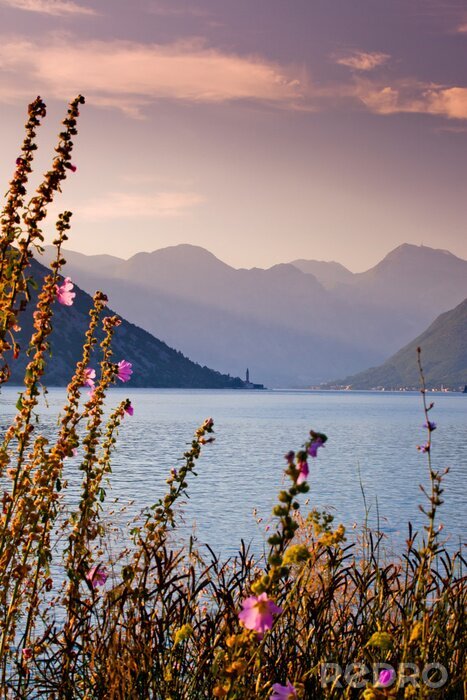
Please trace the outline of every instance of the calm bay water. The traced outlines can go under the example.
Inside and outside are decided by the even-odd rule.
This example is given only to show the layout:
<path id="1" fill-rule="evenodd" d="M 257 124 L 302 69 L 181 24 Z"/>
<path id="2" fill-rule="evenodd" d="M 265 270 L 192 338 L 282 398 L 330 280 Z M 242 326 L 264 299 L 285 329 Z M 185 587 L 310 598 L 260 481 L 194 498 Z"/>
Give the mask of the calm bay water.
<path id="1" fill-rule="evenodd" d="M 361 478 L 370 514 L 370 523 L 376 525 L 378 512 L 380 528 L 395 545 L 405 541 L 407 520 L 419 527 L 424 522 L 417 504 L 424 502 L 418 484 L 428 484 L 426 457 L 415 448 L 426 440 L 420 394 L 412 393 L 168 390 L 136 389 L 128 388 L 111 390 L 108 400 L 110 406 L 129 395 L 135 408 L 134 417 L 126 417 L 121 428 L 113 463 L 108 499 L 120 499 L 117 508 L 130 501 L 123 519 L 127 519 L 155 501 L 164 493 L 165 481 L 172 467 L 177 467 L 196 427 L 211 415 L 215 420 L 216 442 L 205 447 L 197 468 L 198 476 L 189 478 L 189 499 L 183 506 L 184 534 L 195 530 L 200 543 L 209 543 L 215 551 L 226 555 L 235 553 L 241 538 L 261 552 L 267 535 L 265 530 L 276 495 L 283 483 L 284 453 L 301 447 L 311 428 L 327 434 L 329 439 L 316 460 L 310 460 L 310 481 L 309 507 L 330 508 L 338 522 L 342 522 L 349 528 L 363 522 L 365 512 L 360 482 Z M 467 396 L 455 394 L 429 394 L 436 403 L 430 417 L 439 425 L 433 436 L 433 461 L 435 468 L 451 468 L 445 479 L 445 500 L 439 519 L 453 548 L 464 537 L 467 518 Z M 48 408 L 40 407 L 38 424 L 52 434 L 65 396 L 63 389 L 49 389 Z M 3 431 L 13 415 L 18 389 L 9 387 L 2 390 L 0 398 L 0 423 Z M 80 475 L 78 458 L 69 460 L 66 469 L 71 484 L 69 499 L 76 500 Z"/>

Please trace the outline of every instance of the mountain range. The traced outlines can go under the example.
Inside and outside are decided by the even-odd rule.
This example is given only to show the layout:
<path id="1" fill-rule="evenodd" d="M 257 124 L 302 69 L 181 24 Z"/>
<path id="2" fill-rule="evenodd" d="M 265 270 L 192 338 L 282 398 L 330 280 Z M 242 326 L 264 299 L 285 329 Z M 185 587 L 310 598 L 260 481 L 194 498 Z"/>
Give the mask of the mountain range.
<path id="1" fill-rule="evenodd" d="M 404 244 L 391 252 L 378 264 L 366 272 L 353 273 L 338 263 L 312 260 L 297 260 L 268 268 L 234 269 L 204 249 L 190 245 L 180 245 L 135 255 L 127 260 L 109 255 L 90 256 L 64 250 L 67 274 L 89 293 L 100 287 L 108 294 L 111 306 L 120 314 L 200 363 L 223 372 L 242 375 L 248 366 L 253 380 L 271 386 L 302 386 L 321 383 L 339 376 L 348 376 L 380 363 L 426 329 L 440 313 L 451 309 L 467 297 L 467 262 L 444 250 Z M 52 252 L 47 248 L 43 257 L 46 264 L 51 258 Z"/>
<path id="2" fill-rule="evenodd" d="M 133 364 L 133 373 L 129 385 L 137 387 L 225 388 L 245 388 L 245 382 L 237 377 L 226 375 L 195 363 L 146 331 L 122 318 L 122 323 L 116 330 L 112 345 L 115 362 L 125 359 Z M 50 386 L 62 386 L 68 383 L 73 373 L 76 363 L 81 357 L 81 349 L 88 324 L 92 298 L 75 284 L 76 297 L 72 306 L 65 306 L 55 303 L 53 325 L 55 329 L 50 336 L 51 351 L 43 381 Z M 32 298 L 27 308 L 20 316 L 21 329 L 15 336 L 22 349 L 18 359 L 7 358 L 12 371 L 11 384 L 22 384 L 25 368 L 29 359 L 25 352 L 31 334 L 33 321 L 32 314 L 37 297 L 37 291 L 32 290 Z M 40 289 L 41 281 L 50 271 L 35 260 L 32 259 L 31 272 Z M 96 368 L 98 359 L 89 363 Z M 107 315 L 113 315 L 113 311 L 108 308 Z"/>

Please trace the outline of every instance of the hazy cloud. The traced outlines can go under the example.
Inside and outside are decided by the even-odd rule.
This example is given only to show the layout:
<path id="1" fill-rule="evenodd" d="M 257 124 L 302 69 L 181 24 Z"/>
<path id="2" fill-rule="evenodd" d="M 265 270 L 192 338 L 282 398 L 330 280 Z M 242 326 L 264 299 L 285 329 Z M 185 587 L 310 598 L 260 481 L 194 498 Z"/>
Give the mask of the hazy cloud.
<path id="1" fill-rule="evenodd" d="M 191 192 L 170 192 L 159 192 L 152 195 L 122 192 L 111 192 L 98 199 L 89 201 L 80 207 L 80 216 L 88 220 L 96 221 L 127 218 L 125 219 L 144 218 L 170 218 L 183 216 L 188 214 L 189 210 L 205 201 L 201 195 Z"/>
<path id="2" fill-rule="evenodd" d="M 172 99 L 196 102 L 218 102 L 249 99 L 285 104 L 301 97 L 304 87 L 296 72 L 255 56 L 238 56 L 207 47 L 200 41 L 179 42 L 171 44 L 144 44 L 125 41 L 82 41 L 66 40 L 61 37 L 38 42 L 21 39 L 3 40 L 0 45 L 0 68 L 4 69 L 0 75 L 0 98 L 11 95 L 16 85 L 22 84 L 18 96 L 23 98 L 25 82 L 34 86 L 34 95 L 38 92 L 64 100 L 76 92 L 84 93 L 95 104 L 120 108 L 136 117 L 140 108 L 158 99 Z"/>
<path id="3" fill-rule="evenodd" d="M 335 59 L 338 64 L 345 66 L 358 71 L 370 71 L 382 65 L 388 61 L 390 57 L 388 54 L 377 52 L 369 52 L 355 51 L 349 55 L 338 58 Z"/>
<path id="4" fill-rule="evenodd" d="M 156 15 L 170 17 L 184 17 L 188 16 L 202 18 L 208 17 L 210 13 L 203 9 L 195 6 L 194 4 L 183 7 L 176 7 L 168 2 L 153 1 L 148 7 L 148 12 Z"/>
<path id="5" fill-rule="evenodd" d="M 52 15 L 95 15 L 96 13 L 93 9 L 79 5 L 71 0 L 0 0 L 0 4 L 6 5 L 17 9 L 27 11 Z"/>
<path id="6" fill-rule="evenodd" d="M 443 124 L 438 126 L 434 130 L 435 132 L 442 133 L 465 134 L 467 133 L 467 126 L 447 124 Z"/>

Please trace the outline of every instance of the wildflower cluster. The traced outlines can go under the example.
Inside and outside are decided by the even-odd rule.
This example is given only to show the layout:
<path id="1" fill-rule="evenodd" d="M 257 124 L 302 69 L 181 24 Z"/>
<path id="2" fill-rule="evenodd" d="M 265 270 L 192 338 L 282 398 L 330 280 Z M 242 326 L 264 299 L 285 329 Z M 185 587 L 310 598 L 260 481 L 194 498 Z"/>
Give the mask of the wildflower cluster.
<path id="1" fill-rule="evenodd" d="M 69 276 L 61 282 L 60 271 L 64 263 L 61 250 L 70 228 L 71 212 L 62 212 L 56 222 L 56 257 L 38 292 L 32 317 L 32 332 L 29 343 L 23 389 L 17 403 L 17 415 L 2 437 L 0 476 L 5 472 L 10 484 L 4 483 L 3 506 L 0 528 L 0 567 L 2 582 L 0 597 L 0 687 L 6 691 L 14 687 L 15 698 L 29 692 L 31 662 L 44 651 L 47 635 L 37 636 L 39 620 L 43 628 L 44 603 L 54 584 L 49 571 L 53 556 L 52 538 L 62 511 L 63 461 L 77 452 L 80 442 L 85 448 L 85 458 L 95 454 L 101 435 L 102 404 L 107 386 L 118 376 L 119 369 L 109 365 L 111 326 L 118 326 L 118 318 L 112 324 L 103 319 L 105 337 L 101 345 L 103 355 L 98 396 L 82 408 L 80 404 L 80 388 L 89 376 L 86 368 L 97 341 L 95 335 L 107 298 L 99 291 L 95 296 L 82 356 L 67 390 L 67 398 L 55 443 L 36 431 L 35 411 L 43 388 L 41 382 L 50 352 L 50 337 L 53 331 L 54 302 L 67 307 L 73 306 L 77 293 Z M 22 350 L 14 335 L 20 331 L 21 315 L 32 302 L 31 289 L 38 288 L 36 279 L 27 276 L 33 251 L 41 252 L 42 232 L 40 226 L 55 195 L 68 172 L 77 170 L 70 162 L 79 108 L 85 100 L 80 96 L 70 104 L 51 169 L 46 172 L 34 196 L 26 203 L 27 184 L 34 156 L 36 131 L 46 114 L 45 106 L 40 98 L 30 105 L 22 154 L 18 159 L 1 219 L 0 262 L 2 273 L 0 284 L 0 352 L 3 363 L 0 374 L 0 381 L 6 382 L 10 375 L 10 364 L 19 358 Z M 107 467 L 118 417 L 131 410 L 131 403 L 126 399 L 109 422 L 98 464 Z M 81 577 L 93 588 L 105 582 L 105 569 L 94 565 Z M 82 538 L 89 543 L 93 519 L 84 507 L 82 522 Z M 78 425 L 88 417 L 88 430 L 82 441 L 78 433 Z M 69 569 L 70 580 L 76 579 L 77 563 L 74 558 Z M 131 365 L 122 360 L 125 381 L 131 374 Z M 14 684 L 11 678 L 18 674 Z"/>

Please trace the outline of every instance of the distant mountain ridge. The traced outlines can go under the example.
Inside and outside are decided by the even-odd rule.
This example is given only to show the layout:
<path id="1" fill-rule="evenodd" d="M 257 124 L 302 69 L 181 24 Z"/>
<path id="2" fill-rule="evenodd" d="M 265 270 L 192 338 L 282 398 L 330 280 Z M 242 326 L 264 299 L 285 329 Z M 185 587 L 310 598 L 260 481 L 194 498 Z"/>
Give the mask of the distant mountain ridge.
<path id="1" fill-rule="evenodd" d="M 180 352 L 170 347 L 147 332 L 122 318 L 122 322 L 115 333 L 112 345 L 116 363 L 123 358 L 132 363 L 134 371 L 129 384 L 135 387 L 210 388 L 243 388 L 247 385 L 242 379 L 223 374 L 191 361 Z M 89 311 L 92 305 L 92 298 L 85 292 L 75 285 L 76 297 L 72 306 L 67 307 L 54 303 L 54 331 L 51 336 L 51 353 L 44 378 L 46 384 L 52 386 L 63 386 L 68 383 L 74 371 L 76 363 L 81 357 L 81 350 L 89 319 Z M 37 292 L 32 292 L 32 300 L 20 318 L 21 330 L 18 334 L 17 339 L 23 349 L 17 361 L 9 358 L 12 375 L 10 380 L 12 384 L 22 384 L 25 367 L 29 359 L 25 353 L 32 328 L 32 314 L 37 296 Z M 42 278 L 50 271 L 35 260 L 32 260 L 32 274 L 40 286 Z M 90 365 L 96 367 L 96 360 L 92 359 Z M 108 309 L 109 316 L 115 313 Z"/>
<path id="2" fill-rule="evenodd" d="M 439 388 L 462 389 L 467 383 L 467 298 L 463 302 L 453 309 L 440 315 L 423 333 L 384 362 L 381 366 L 372 368 L 342 380 L 337 380 L 336 384 L 347 386 L 353 389 L 371 389 L 375 388 L 396 389 L 403 387 L 417 388 L 421 385 L 417 360 L 417 347 L 422 349 L 422 360 L 427 388 Z"/>
<path id="3" fill-rule="evenodd" d="M 448 251 L 441 249 L 433 249 L 426 246 L 418 246 L 403 244 L 392 251 L 379 263 L 368 271 L 354 275 L 352 284 L 359 289 L 361 294 L 366 296 L 370 295 L 377 302 L 383 304 L 404 304 L 413 299 L 413 305 L 420 312 L 429 312 L 433 309 L 440 310 L 448 310 L 458 303 L 467 295 L 467 291 L 459 298 L 459 290 L 466 290 L 467 284 L 467 261 L 460 259 Z"/>
<path id="4" fill-rule="evenodd" d="M 242 375 L 246 366 L 252 369 L 255 380 L 270 386 L 304 386 L 351 374 L 377 364 L 421 332 L 440 313 L 454 306 L 467 296 L 467 262 L 447 252 L 405 244 L 388 254 L 380 263 L 364 273 L 353 273 L 337 263 L 303 260 L 276 265 L 268 269 L 234 269 L 201 247 L 183 244 L 136 255 L 127 260 L 107 256 L 91 256 L 65 251 L 68 274 L 89 292 L 99 287 L 108 292 L 111 305 L 125 317 L 201 363 Z"/>
<path id="5" fill-rule="evenodd" d="M 341 284 L 345 284 L 350 283 L 355 273 L 353 273 L 341 264 L 334 261 L 320 261 L 312 260 L 298 259 L 290 262 L 290 264 L 296 267 L 305 273 L 311 274 L 327 289 L 332 289 Z"/>
<path id="6" fill-rule="evenodd" d="M 357 293 L 361 298 L 371 297 L 374 302 L 390 305 L 406 302 L 409 297 L 416 298 L 421 308 L 432 308 L 433 304 L 447 305 L 446 309 L 462 300 L 456 298 L 458 288 L 465 289 L 467 274 L 467 262 L 446 250 L 408 244 L 402 244 L 390 252 L 377 264 L 365 272 L 353 273 L 339 263 L 307 260 L 298 260 L 291 263 L 303 271 L 314 275 L 317 280 L 344 295 Z"/>

